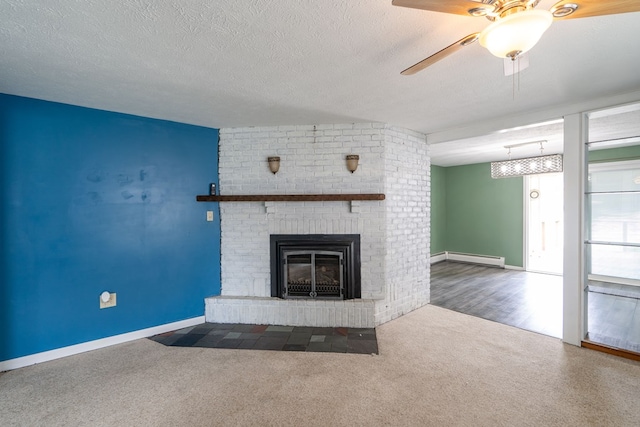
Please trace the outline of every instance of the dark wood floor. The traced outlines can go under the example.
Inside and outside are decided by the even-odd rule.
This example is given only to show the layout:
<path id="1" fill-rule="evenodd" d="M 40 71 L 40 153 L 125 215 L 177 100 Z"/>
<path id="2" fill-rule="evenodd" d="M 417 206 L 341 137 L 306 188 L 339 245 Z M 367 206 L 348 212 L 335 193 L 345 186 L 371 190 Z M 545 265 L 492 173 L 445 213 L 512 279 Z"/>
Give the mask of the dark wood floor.
<path id="1" fill-rule="evenodd" d="M 588 311 L 589 332 L 587 337 L 590 341 L 640 353 L 640 291 L 637 287 L 593 281 L 589 284 L 588 300 L 589 312 Z"/>
<path id="2" fill-rule="evenodd" d="M 562 337 L 562 303 L 563 293 L 561 276 L 502 269 L 447 261 L 431 265 L 431 304 L 456 311 L 558 338 Z M 589 285 L 588 302 L 588 340 L 610 346 L 640 353 L 640 289 L 635 287 L 592 281 Z"/>
<path id="3" fill-rule="evenodd" d="M 562 338 L 562 277 L 558 276 L 495 268 L 477 265 L 446 261 L 431 265 L 431 304 L 463 313 L 555 337 Z"/>

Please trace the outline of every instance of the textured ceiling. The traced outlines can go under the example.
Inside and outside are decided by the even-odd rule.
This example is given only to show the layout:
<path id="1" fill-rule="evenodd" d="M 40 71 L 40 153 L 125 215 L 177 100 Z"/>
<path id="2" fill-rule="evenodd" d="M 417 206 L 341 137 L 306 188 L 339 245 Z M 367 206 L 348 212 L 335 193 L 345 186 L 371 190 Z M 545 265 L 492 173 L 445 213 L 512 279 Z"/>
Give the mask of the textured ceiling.
<path id="1" fill-rule="evenodd" d="M 512 77 L 503 76 L 503 63 L 476 43 L 414 76 L 400 76 L 399 71 L 487 24 L 488 20 L 391 6 L 391 0 L 182 0 L 164 1 L 122 0 L 3 0 L 0 4 L 0 92 L 218 128 L 223 127 L 370 121 L 389 123 L 429 134 L 496 121 L 496 127 L 509 117 L 535 116 L 552 106 L 556 110 L 593 99 L 640 91 L 640 52 L 633 43 L 640 38 L 640 12 L 555 22 L 529 56 L 529 67 L 519 74 L 519 88 L 514 94 Z M 553 1 L 543 0 L 537 8 L 549 8 Z"/>
<path id="2" fill-rule="evenodd" d="M 452 166 L 503 160 L 512 159 L 550 154 L 563 153 L 563 119 L 549 121 L 511 129 L 505 129 L 489 134 L 460 139 L 431 145 L 432 163 L 441 166 Z M 594 150 L 633 145 L 640 145 L 640 104 L 631 104 L 624 107 L 603 110 L 599 113 L 594 113 L 589 119 L 588 131 L 589 141 L 593 142 L 606 141 L 616 139 L 621 140 L 590 145 L 590 149 Z M 507 147 L 511 147 L 510 154 Z"/>

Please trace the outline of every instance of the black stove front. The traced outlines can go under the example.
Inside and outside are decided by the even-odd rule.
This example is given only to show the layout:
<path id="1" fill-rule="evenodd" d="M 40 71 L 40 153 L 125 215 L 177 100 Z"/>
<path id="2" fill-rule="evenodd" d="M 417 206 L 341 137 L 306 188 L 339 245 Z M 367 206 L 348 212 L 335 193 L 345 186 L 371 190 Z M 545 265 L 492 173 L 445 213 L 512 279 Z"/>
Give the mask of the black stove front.
<path id="1" fill-rule="evenodd" d="M 355 235 L 333 234 L 329 235 L 271 235 L 271 296 L 289 299 L 301 298 L 306 299 L 347 299 L 360 298 L 360 235 Z"/>

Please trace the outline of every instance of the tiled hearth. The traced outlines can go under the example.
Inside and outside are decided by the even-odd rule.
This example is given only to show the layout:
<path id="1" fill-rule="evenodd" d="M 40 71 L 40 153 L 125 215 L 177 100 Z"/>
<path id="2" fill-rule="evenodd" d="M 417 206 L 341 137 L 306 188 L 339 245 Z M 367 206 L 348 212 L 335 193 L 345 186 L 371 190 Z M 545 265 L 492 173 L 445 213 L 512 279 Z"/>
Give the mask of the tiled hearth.
<path id="1" fill-rule="evenodd" d="M 149 339 L 168 346 L 266 350 L 316 352 L 352 353 L 361 354 L 378 354 L 378 349 L 375 328 L 328 328 L 241 324 L 220 324 L 207 323 L 200 325 L 154 336 Z"/>
<path id="2" fill-rule="evenodd" d="M 420 307 L 429 302 L 429 156 L 424 135 L 378 123 L 357 123 L 302 126 L 220 129 L 219 188 L 221 195 L 264 194 L 385 194 L 385 200 L 359 201 L 269 202 L 223 202 L 219 203 L 221 224 L 221 296 L 206 299 L 205 316 L 208 322 L 328 327 L 373 327 Z M 361 242 L 361 298 L 346 300 L 284 300 L 271 296 L 270 253 L 270 236 L 276 234 L 358 234 Z M 346 168 L 345 156 L 356 153 L 361 157 L 358 168 L 352 175 Z M 270 172 L 266 161 L 269 156 L 280 156 L 280 171 L 275 175 Z"/>

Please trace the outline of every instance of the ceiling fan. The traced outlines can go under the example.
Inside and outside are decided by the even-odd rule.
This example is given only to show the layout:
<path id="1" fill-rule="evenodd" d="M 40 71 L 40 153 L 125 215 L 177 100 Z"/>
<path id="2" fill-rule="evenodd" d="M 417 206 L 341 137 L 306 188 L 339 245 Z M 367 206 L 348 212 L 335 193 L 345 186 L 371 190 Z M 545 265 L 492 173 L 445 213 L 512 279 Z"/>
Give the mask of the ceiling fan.
<path id="1" fill-rule="evenodd" d="M 404 75 L 412 75 L 437 62 L 478 40 L 480 44 L 497 57 L 515 59 L 532 48 L 555 19 L 570 19 L 640 11 L 640 0 L 576 0 L 560 1 L 553 5 L 550 10 L 535 10 L 540 0 L 392 0 L 393 5 L 398 6 L 475 17 L 484 17 L 493 22 L 482 31 L 470 34 L 401 72 Z"/>

